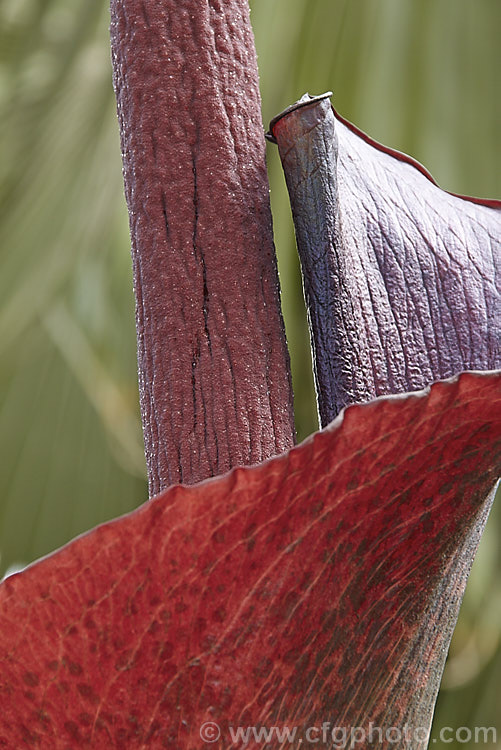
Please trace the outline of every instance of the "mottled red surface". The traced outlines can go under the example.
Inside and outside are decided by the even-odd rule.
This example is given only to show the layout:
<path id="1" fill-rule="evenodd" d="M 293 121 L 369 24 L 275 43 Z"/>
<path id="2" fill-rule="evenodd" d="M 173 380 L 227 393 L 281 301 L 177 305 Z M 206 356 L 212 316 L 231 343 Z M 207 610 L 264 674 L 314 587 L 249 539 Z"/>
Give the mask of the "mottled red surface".
<path id="1" fill-rule="evenodd" d="M 192 483 L 223 472 L 235 466 L 255 463 L 290 448 L 294 441 L 292 398 L 273 244 L 257 68 L 247 0 L 212 0 L 202 3 L 173 0 L 111 0 L 111 30 L 114 76 L 121 133 L 126 196 L 129 208 L 136 303 L 140 396 L 151 495 L 176 482 Z"/>
<path id="2" fill-rule="evenodd" d="M 0 589 L 0 748 L 145 748 L 198 749 L 205 746 L 198 733 L 202 722 L 217 721 L 222 735 L 212 748 L 243 747 L 231 742 L 227 726 L 267 724 L 306 727 L 328 721 L 337 726 L 398 725 L 428 726 L 433 704 L 422 700 L 442 665 L 470 563 L 489 504 L 485 499 L 500 469 L 501 415 L 500 373 L 466 374 L 416 394 L 384 398 L 345 410 L 332 425 L 289 452 L 251 468 L 242 468 L 191 487 L 175 486 L 127 516 L 100 527 L 3 583 Z"/>

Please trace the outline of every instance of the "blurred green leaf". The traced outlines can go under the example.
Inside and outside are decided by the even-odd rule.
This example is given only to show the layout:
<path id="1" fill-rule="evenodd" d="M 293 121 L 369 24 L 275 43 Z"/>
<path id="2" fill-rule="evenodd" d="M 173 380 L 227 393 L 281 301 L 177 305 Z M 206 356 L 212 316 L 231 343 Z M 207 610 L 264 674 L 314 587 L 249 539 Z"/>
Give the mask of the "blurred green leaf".
<path id="1" fill-rule="evenodd" d="M 118 133 L 109 59 L 108 10 L 102 0 L 73 3 L 26 1 L 0 4 L 0 107 L 4 125 L 0 150 L 0 240 L 2 272 L 0 276 L 0 446 L 3 470 L 0 474 L 0 548 L 2 572 L 14 563 L 26 564 L 102 521 L 130 510 L 146 498 L 136 376 L 133 302 L 126 209 L 124 205 Z"/>

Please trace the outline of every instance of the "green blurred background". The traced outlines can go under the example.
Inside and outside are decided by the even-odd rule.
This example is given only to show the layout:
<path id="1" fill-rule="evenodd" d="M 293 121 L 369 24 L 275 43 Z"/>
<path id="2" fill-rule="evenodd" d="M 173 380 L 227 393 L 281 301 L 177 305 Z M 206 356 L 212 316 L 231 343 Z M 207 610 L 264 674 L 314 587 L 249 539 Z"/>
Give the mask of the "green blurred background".
<path id="1" fill-rule="evenodd" d="M 118 131 L 111 81 L 108 0 L 0 0 L 0 534 L 1 574 L 46 553 L 99 522 L 129 511 L 147 498 L 137 395 L 134 314 L 127 216 L 123 194 Z M 333 91 L 337 110 L 383 143 L 409 153 L 425 164 L 443 187 L 456 192 L 501 198 L 500 140 L 501 0 L 250 0 L 260 68 L 264 123 L 305 92 Z M 501 518 L 498 508 L 491 517 L 474 567 L 451 649 L 434 726 L 496 726 L 501 737 L 501 558 L 497 539 Z M 309 348 L 289 204 L 276 148 L 269 145 L 270 180 L 284 312 L 292 361 L 298 435 L 301 439 L 317 428 Z M 474 743 L 436 743 L 434 748 L 474 748 Z"/>

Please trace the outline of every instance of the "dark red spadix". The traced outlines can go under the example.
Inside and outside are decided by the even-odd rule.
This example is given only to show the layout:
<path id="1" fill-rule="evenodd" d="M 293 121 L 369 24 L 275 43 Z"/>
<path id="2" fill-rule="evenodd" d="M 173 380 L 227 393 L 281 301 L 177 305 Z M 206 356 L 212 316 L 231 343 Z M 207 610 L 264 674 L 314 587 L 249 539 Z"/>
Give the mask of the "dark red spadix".
<path id="1" fill-rule="evenodd" d="M 114 79 L 120 125 L 126 196 L 129 209 L 136 304 L 140 398 L 151 495 L 176 482 L 192 483 L 239 465 L 256 463 L 293 446 L 294 433 L 289 364 L 279 300 L 278 278 L 273 242 L 255 49 L 246 0 L 207 3 L 147 0 L 111 0 L 111 32 Z"/>

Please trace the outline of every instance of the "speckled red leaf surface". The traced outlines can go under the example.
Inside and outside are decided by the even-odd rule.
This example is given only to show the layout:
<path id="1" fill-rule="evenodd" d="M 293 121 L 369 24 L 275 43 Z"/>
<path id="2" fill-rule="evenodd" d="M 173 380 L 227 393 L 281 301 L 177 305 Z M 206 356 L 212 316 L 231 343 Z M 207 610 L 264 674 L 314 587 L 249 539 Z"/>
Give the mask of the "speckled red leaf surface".
<path id="1" fill-rule="evenodd" d="M 230 726 L 298 726 L 295 743 L 272 741 L 266 747 L 297 747 L 306 730 L 326 722 L 339 726 L 402 724 L 428 729 L 435 673 L 440 673 L 468 571 L 470 557 L 489 507 L 488 495 L 499 473 L 501 432 L 500 373 L 467 373 L 415 394 L 385 397 L 345 409 L 331 425 L 288 453 L 192 486 L 174 486 L 129 515 L 98 528 L 4 582 L 0 588 L 0 748 L 201 748 L 200 726 L 213 721 L 210 747 L 244 747 L 243 741 L 233 741 Z M 425 747 L 423 735 L 411 747 Z M 250 740 L 246 747 L 264 747 Z"/>

